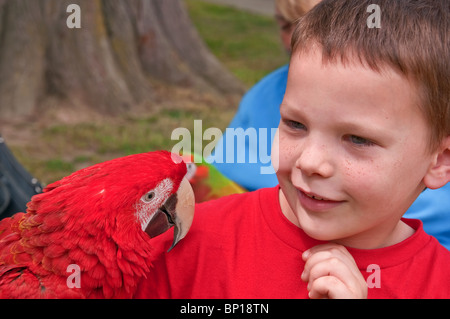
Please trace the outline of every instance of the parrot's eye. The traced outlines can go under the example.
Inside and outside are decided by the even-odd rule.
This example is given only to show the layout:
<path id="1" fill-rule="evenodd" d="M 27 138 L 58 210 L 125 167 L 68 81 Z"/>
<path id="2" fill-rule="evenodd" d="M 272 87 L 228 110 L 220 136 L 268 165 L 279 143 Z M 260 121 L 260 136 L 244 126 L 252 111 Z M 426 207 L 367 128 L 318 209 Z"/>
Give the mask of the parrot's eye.
<path id="1" fill-rule="evenodd" d="M 151 191 L 149 192 L 144 195 L 143 195 L 142 199 L 144 202 L 148 202 L 152 201 L 155 196 L 155 192 L 153 191 Z"/>

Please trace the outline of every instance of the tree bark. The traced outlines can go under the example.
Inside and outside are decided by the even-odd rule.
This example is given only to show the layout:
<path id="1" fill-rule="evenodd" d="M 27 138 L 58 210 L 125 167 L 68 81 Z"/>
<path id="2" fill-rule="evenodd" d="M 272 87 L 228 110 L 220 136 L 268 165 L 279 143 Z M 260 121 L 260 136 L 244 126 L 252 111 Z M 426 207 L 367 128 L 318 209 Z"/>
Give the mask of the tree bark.
<path id="1" fill-rule="evenodd" d="M 119 113 L 143 102 L 150 102 L 155 98 L 151 83 L 157 81 L 205 90 L 211 90 L 225 94 L 243 93 L 243 85 L 224 68 L 205 46 L 190 21 L 183 2 L 179 0 L 0 0 L 0 118 L 4 119 L 13 116 L 34 114 L 41 102 L 50 96 L 69 103 L 74 107 L 82 105 L 101 112 Z M 66 22 L 71 13 L 65 12 L 70 4 L 78 4 L 81 9 L 81 28 L 69 28 Z"/>
<path id="2" fill-rule="evenodd" d="M 44 44 L 46 40 L 44 36 L 42 20 L 42 9 L 37 1 L 33 2 L 25 0 L 3 2 L 1 6 L 0 23 L 1 28 L 0 37 L 0 105 L 2 117 L 16 113 L 23 114 L 30 113 L 33 109 L 43 90 L 42 79 L 43 73 L 45 66 L 45 53 Z"/>

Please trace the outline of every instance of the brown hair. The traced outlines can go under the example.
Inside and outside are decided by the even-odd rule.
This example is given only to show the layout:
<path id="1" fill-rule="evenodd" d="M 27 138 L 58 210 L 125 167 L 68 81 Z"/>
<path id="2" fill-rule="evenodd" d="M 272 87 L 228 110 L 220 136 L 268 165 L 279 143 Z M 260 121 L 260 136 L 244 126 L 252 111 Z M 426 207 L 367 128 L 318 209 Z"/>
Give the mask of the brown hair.
<path id="1" fill-rule="evenodd" d="M 283 18 L 287 21 L 293 23 L 300 17 L 307 13 L 313 6 L 317 4 L 321 0 L 276 0 L 275 5 L 278 10 Z"/>
<path id="2" fill-rule="evenodd" d="M 348 63 L 356 57 L 361 63 L 380 73 L 384 67 L 391 67 L 398 71 L 417 86 L 420 100 L 420 107 L 430 125 L 430 148 L 435 149 L 445 137 L 450 135 L 450 58 L 449 38 L 450 0 L 324 0 L 300 19 L 292 36 L 292 52 L 300 54 L 305 53 L 317 46 L 321 49 L 324 63 L 335 62 Z M 372 4 L 377 4 L 381 10 L 380 19 L 380 28 L 368 26 L 368 20 L 373 12 L 367 8 Z"/>

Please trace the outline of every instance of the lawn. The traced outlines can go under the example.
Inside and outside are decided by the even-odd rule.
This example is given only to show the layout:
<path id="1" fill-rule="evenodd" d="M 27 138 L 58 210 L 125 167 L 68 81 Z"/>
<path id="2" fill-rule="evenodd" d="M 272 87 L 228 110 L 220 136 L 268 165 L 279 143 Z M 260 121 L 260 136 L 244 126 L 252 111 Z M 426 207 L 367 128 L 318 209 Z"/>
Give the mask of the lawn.
<path id="1" fill-rule="evenodd" d="M 208 3 L 198 0 L 185 0 L 192 20 L 198 31 L 210 49 L 224 65 L 249 87 L 271 71 L 288 62 L 288 57 L 281 45 L 277 27 L 274 18 L 252 14 L 229 7 Z"/>
<path id="2" fill-rule="evenodd" d="M 35 122 L 27 123 L 11 123 L 8 129 L 1 128 L 7 143 L 18 159 L 33 175 L 46 184 L 50 183 L 78 169 L 109 159 L 130 154 L 161 149 L 171 149 L 178 141 L 171 140 L 171 132 L 178 127 L 187 127 L 192 133 L 194 120 L 201 119 L 203 128 L 214 127 L 224 130 L 236 111 L 239 100 L 193 92 L 185 88 L 175 88 L 157 87 L 161 102 L 149 111 L 124 115 L 118 118 L 96 116 L 74 121 L 57 117 L 46 119 L 39 119 Z M 228 69 L 249 88 L 266 74 L 287 62 L 287 56 L 281 46 L 276 25 L 272 18 L 248 13 L 224 6 L 216 5 L 196 0 L 185 0 L 191 19 L 209 48 Z"/>

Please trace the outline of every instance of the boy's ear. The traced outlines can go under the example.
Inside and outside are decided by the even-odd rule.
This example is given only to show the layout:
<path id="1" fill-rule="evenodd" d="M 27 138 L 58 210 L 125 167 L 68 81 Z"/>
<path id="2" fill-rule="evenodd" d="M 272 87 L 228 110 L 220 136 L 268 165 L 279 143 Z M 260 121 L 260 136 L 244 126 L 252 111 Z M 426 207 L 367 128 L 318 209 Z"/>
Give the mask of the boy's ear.
<path id="1" fill-rule="evenodd" d="M 434 161 L 428 170 L 427 174 L 424 178 L 424 182 L 426 186 L 431 189 L 436 189 L 445 186 L 450 180 L 450 136 L 447 136 L 442 143 L 440 147 L 434 156 Z"/>

